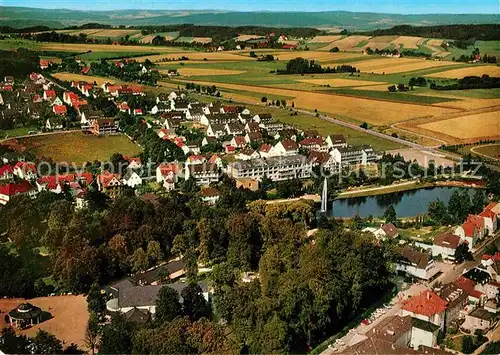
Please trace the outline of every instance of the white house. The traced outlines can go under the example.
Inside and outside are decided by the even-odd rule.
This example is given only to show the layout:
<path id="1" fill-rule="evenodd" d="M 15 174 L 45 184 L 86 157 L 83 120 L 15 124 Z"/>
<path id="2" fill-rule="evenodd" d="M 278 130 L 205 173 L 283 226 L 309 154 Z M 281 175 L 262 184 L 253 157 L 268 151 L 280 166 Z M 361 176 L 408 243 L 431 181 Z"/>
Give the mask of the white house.
<path id="1" fill-rule="evenodd" d="M 176 163 L 161 163 L 156 169 L 156 181 L 169 191 L 175 189 L 175 183 L 177 182 L 178 176 L 180 169 L 179 165 Z"/>
<path id="2" fill-rule="evenodd" d="M 200 191 L 200 194 L 202 201 L 210 205 L 215 205 L 219 199 L 220 198 L 220 194 L 218 190 L 212 187 L 208 187 L 203 189 Z"/>
<path id="3" fill-rule="evenodd" d="M 124 176 L 122 180 L 123 184 L 132 188 L 142 185 L 142 178 L 132 169 L 127 169 L 127 173 Z"/>
<path id="4" fill-rule="evenodd" d="M 290 156 L 298 154 L 299 147 L 298 147 L 297 143 L 290 139 L 283 139 L 274 145 L 271 150 L 267 155 L 271 157 L 276 156 Z"/>
<path id="5" fill-rule="evenodd" d="M 398 258 L 394 264 L 396 271 L 400 271 L 417 278 L 425 280 L 429 280 L 439 272 L 439 269 L 434 262 L 430 254 L 426 252 L 421 252 L 413 249 L 409 247 L 404 247 L 398 251 Z"/>
<path id="6" fill-rule="evenodd" d="M 250 148 L 246 148 L 241 150 L 237 157 L 238 160 L 249 160 L 256 159 L 260 158 L 260 157 L 259 153 L 254 150 Z"/>

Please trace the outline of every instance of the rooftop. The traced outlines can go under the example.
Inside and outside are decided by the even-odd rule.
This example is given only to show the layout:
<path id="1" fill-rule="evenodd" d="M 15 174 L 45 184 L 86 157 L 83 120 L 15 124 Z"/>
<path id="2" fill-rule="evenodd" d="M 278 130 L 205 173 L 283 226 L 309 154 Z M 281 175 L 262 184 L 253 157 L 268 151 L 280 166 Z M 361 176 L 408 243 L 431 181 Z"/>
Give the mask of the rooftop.
<path id="1" fill-rule="evenodd" d="M 403 309 L 412 313 L 427 316 L 431 316 L 445 311 L 447 307 L 447 302 L 443 300 L 433 292 L 429 290 L 425 290 L 420 294 L 413 297 L 404 303 Z"/>

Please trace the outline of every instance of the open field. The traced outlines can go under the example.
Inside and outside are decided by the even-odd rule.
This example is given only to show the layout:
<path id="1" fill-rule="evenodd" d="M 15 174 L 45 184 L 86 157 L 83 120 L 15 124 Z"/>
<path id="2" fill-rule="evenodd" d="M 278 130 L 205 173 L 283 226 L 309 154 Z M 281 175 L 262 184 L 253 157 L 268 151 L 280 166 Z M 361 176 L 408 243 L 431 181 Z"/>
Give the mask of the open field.
<path id="1" fill-rule="evenodd" d="M 403 48 L 408 49 L 417 49 L 418 45 L 422 43 L 424 39 L 421 37 L 405 36 L 401 36 L 390 42 L 397 45 L 401 45 Z"/>
<path id="2" fill-rule="evenodd" d="M 118 84 L 126 83 L 125 82 L 117 79 L 94 76 L 85 75 L 70 73 L 62 72 L 60 73 L 54 73 L 52 76 L 60 80 L 65 81 L 77 81 L 96 82 L 100 86 L 106 82 Z M 136 84 L 139 86 L 141 85 Z"/>
<path id="3" fill-rule="evenodd" d="M 237 41 L 247 41 L 253 39 L 260 38 L 263 36 L 248 34 L 240 34 L 239 36 L 234 38 Z"/>
<path id="4" fill-rule="evenodd" d="M 317 36 L 315 37 L 307 43 L 328 43 L 339 40 L 340 39 L 344 36 L 341 35 L 325 35 L 321 36 Z"/>
<path id="5" fill-rule="evenodd" d="M 16 307 L 21 303 L 28 302 L 39 307 L 45 312 L 49 312 L 52 316 L 52 318 L 30 328 L 18 332 L 31 337 L 36 335 L 39 329 L 41 329 L 53 334 L 65 343 L 64 347 L 74 343 L 81 348 L 86 349 L 84 338 L 86 326 L 89 318 L 87 308 L 86 298 L 83 296 L 55 296 L 51 297 L 41 297 L 28 300 L 20 299 L 0 299 L 0 327 L 1 329 L 5 313 Z"/>
<path id="6" fill-rule="evenodd" d="M 226 88 L 234 90 L 251 91 L 257 92 L 263 94 L 272 94 L 289 96 L 294 98 L 295 107 L 313 111 L 316 109 L 320 112 L 324 112 L 335 115 L 337 114 L 349 118 L 355 122 L 361 122 L 365 121 L 374 125 L 389 124 L 406 120 L 413 118 L 437 115 L 454 112 L 455 110 L 447 108 L 392 102 L 361 98 L 294 90 L 255 86 L 201 81 L 194 81 L 202 85 L 215 85 L 219 88 Z"/>
<path id="7" fill-rule="evenodd" d="M 52 158 L 53 161 L 80 164 L 90 161 L 98 160 L 103 161 L 108 159 L 114 153 L 121 153 L 124 155 L 135 156 L 142 150 L 125 136 L 121 135 L 103 136 L 84 135 L 82 132 L 72 132 L 70 133 L 65 133 L 32 137 L 20 139 L 20 144 L 23 144 L 38 157 L 42 157 Z"/>
<path id="8" fill-rule="evenodd" d="M 134 29 L 81 29 L 77 30 L 60 30 L 56 32 L 69 34 L 74 35 L 79 35 L 80 33 L 85 34 L 89 37 L 101 37 L 108 38 L 106 37 L 114 38 L 123 37 L 127 35 L 134 35 L 141 32 L 140 30 Z"/>
<path id="9" fill-rule="evenodd" d="M 382 57 L 380 58 L 352 63 L 356 68 L 363 72 L 368 72 L 380 74 L 389 74 L 407 72 L 420 70 L 430 68 L 436 68 L 446 66 L 457 65 L 457 63 L 442 61 L 437 61 L 420 59 L 398 58 L 392 58 Z"/>
<path id="10" fill-rule="evenodd" d="M 474 153 L 479 155 L 482 156 L 493 159 L 500 160 L 500 143 L 496 143 L 498 144 L 491 144 L 480 146 L 473 147 L 469 150 Z"/>
<path id="11" fill-rule="evenodd" d="M 245 73 L 245 71 L 231 70 L 214 69 L 192 68 L 187 68 L 181 67 L 183 68 L 179 69 L 180 75 L 187 76 L 206 76 L 229 75 L 235 75 Z"/>
<path id="12" fill-rule="evenodd" d="M 479 139 L 500 137 L 500 120 L 498 119 L 500 112 L 497 111 L 469 115 L 423 124 L 422 128 L 432 131 L 439 132 L 446 132 L 447 134 L 460 139 Z"/>
<path id="13" fill-rule="evenodd" d="M 134 58 L 138 61 L 144 61 L 148 59 L 153 62 L 157 62 L 159 61 L 168 59 L 175 60 L 183 56 L 189 58 L 189 61 L 194 60 L 204 61 L 205 57 L 207 61 L 217 60 L 220 61 L 242 61 L 246 60 L 251 61 L 255 61 L 255 59 L 248 56 L 244 56 L 229 52 L 183 52 L 174 52 L 176 53 L 155 55 Z M 181 48 L 178 49 L 182 50 Z"/>
<path id="14" fill-rule="evenodd" d="M 427 75 L 428 77 L 443 78 L 448 78 L 452 79 L 457 78 L 462 78 L 466 76 L 481 76 L 485 74 L 494 77 L 500 76 L 500 66 L 492 65 L 476 65 L 466 68 L 454 69 Z"/>
<path id="15" fill-rule="evenodd" d="M 387 92 L 388 90 L 388 86 L 391 86 L 386 84 L 381 84 L 379 85 L 373 85 L 365 86 L 353 87 L 353 89 L 359 90 L 374 91 Z"/>
<path id="16" fill-rule="evenodd" d="M 431 161 L 434 161 L 437 166 L 452 166 L 456 163 L 452 160 L 447 158 L 443 155 L 438 155 L 425 151 L 418 150 L 413 148 L 403 148 L 405 149 L 394 150 L 387 153 L 394 155 L 400 154 L 407 161 L 412 161 L 416 160 L 419 164 L 421 166 L 428 168 Z"/>
<path id="17" fill-rule="evenodd" d="M 357 49 L 361 51 L 361 50 L 362 49 L 357 47 L 359 43 L 370 39 L 370 36 L 354 35 L 353 36 L 349 36 L 342 39 L 337 40 L 333 42 L 329 45 L 320 49 L 324 50 L 328 50 L 334 47 L 338 47 L 341 51 L 348 50 L 352 50 Z"/>
<path id="18" fill-rule="evenodd" d="M 107 44 L 92 44 L 84 43 L 86 44 L 65 43 L 67 44 L 59 43 L 43 43 L 39 45 L 39 49 L 42 50 L 67 51 L 72 52 L 88 52 L 86 51 L 105 52 L 107 51 L 112 52 L 173 52 L 181 52 L 186 50 L 179 47 L 169 47 L 151 46 L 127 45 L 127 46 Z"/>
<path id="19" fill-rule="evenodd" d="M 317 51 L 303 51 L 305 52 L 290 51 L 286 52 L 282 51 L 280 52 L 275 52 L 269 53 L 277 57 L 281 61 L 288 61 L 295 58 L 300 57 L 307 59 L 313 59 L 322 63 L 332 62 L 336 61 L 347 60 L 361 56 L 360 54 L 354 53 L 336 53 Z"/>
<path id="20" fill-rule="evenodd" d="M 372 81 L 357 80 L 345 79 L 303 79 L 298 81 L 312 84 L 317 85 L 329 85 L 333 87 L 344 87 L 361 86 L 384 85 L 387 91 L 387 85 L 388 83 Z"/>
<path id="21" fill-rule="evenodd" d="M 500 110 L 500 98 L 494 99 L 476 99 L 470 98 L 472 99 L 467 99 L 458 101 L 448 102 L 441 104 L 436 104 L 440 106 L 451 107 L 464 110 L 471 110 L 484 108 L 496 106 L 499 106 L 498 109 Z"/>

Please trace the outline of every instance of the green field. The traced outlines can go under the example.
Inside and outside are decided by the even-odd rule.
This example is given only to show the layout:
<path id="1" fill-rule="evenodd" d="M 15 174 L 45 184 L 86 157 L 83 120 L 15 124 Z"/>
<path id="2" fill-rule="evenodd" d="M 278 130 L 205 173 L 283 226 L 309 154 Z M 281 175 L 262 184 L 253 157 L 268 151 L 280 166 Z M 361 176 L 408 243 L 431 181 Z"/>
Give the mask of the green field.
<path id="1" fill-rule="evenodd" d="M 80 59 L 90 61 L 99 61 L 102 59 L 107 59 L 127 57 L 137 57 L 142 56 L 159 54 L 160 53 L 142 52 L 144 53 L 138 52 L 89 52 L 91 53 L 86 53 L 78 56 Z"/>
<path id="2" fill-rule="evenodd" d="M 71 133 L 63 133 L 39 136 L 20 139 L 20 143 L 26 145 L 30 151 L 34 153 L 37 157 L 43 157 L 50 158 L 56 162 L 66 162 L 78 164 L 82 164 L 88 161 L 98 160 L 103 161 L 109 159 L 113 153 L 121 153 L 124 155 L 134 156 L 140 153 L 141 149 L 124 135 L 102 136 L 85 135 L 80 132 L 73 132 Z"/>

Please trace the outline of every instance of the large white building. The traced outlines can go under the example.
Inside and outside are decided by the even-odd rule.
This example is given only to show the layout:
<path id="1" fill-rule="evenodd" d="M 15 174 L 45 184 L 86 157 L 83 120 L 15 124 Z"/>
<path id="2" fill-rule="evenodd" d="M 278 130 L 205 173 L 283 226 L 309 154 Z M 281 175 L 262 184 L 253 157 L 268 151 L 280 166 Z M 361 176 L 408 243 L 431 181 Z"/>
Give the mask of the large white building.
<path id="1" fill-rule="evenodd" d="M 296 178 L 307 178 L 311 176 L 312 164 L 306 157 L 297 154 L 295 155 L 276 157 L 270 157 L 266 160 L 262 159 L 257 159 L 245 161 L 239 161 L 229 164 L 227 171 L 230 176 L 236 179 L 248 178 L 261 181 L 264 175 L 274 181 L 281 181 Z"/>

